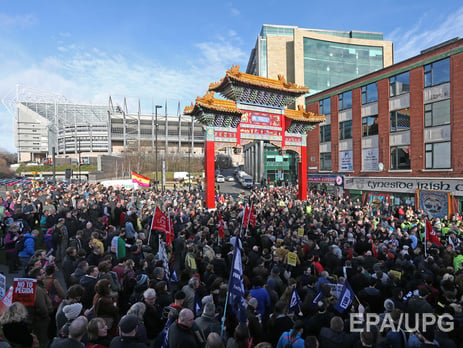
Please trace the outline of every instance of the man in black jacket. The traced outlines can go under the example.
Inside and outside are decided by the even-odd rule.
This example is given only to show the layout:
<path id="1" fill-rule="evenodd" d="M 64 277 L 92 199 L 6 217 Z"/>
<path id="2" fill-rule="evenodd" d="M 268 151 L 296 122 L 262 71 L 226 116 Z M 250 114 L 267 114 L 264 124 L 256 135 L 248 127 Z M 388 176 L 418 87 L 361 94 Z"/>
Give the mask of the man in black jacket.
<path id="1" fill-rule="evenodd" d="M 124 348 L 128 347 L 133 348 L 146 348 L 146 344 L 140 341 L 136 336 L 137 331 L 138 327 L 138 319 L 135 315 L 129 314 L 122 317 L 119 323 L 119 335 L 113 338 L 110 344 L 110 348 Z"/>
<path id="2" fill-rule="evenodd" d="M 201 331 L 194 322 L 194 314 L 189 308 L 185 308 L 180 311 L 178 320 L 171 325 L 168 332 L 168 348 L 199 348 L 204 347 L 205 343 L 205 338 Z"/>

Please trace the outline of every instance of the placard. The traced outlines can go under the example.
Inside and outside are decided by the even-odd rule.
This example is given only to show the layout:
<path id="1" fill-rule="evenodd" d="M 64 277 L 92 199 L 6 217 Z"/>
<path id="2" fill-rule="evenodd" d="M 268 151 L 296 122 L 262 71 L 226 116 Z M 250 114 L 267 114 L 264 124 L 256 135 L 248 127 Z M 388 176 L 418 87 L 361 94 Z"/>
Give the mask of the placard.
<path id="1" fill-rule="evenodd" d="M 293 252 L 289 252 L 287 255 L 287 264 L 292 266 L 296 266 L 297 264 L 297 254 Z"/>
<path id="2" fill-rule="evenodd" d="M 13 295 L 13 302 L 20 302 L 26 306 L 32 306 L 35 304 L 35 300 L 37 281 L 36 279 L 24 278 L 14 278 Z"/>
<path id="3" fill-rule="evenodd" d="M 299 227 L 297 231 L 298 232 L 298 236 L 301 237 L 305 236 L 304 235 L 304 228 L 300 227 Z"/>

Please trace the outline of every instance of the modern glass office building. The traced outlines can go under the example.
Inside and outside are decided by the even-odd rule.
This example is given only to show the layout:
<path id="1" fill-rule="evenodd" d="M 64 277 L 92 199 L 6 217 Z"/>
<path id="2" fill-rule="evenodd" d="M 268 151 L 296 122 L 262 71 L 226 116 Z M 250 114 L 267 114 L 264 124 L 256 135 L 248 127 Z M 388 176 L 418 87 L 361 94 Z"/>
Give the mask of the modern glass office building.
<path id="1" fill-rule="evenodd" d="M 260 76 L 271 78 L 277 78 L 280 73 L 290 82 L 309 87 L 311 95 L 316 93 L 383 68 L 393 63 L 393 51 L 392 42 L 384 41 L 382 33 L 353 31 L 334 31 L 298 28 L 294 26 L 263 25 L 255 47 L 251 53 L 246 72 Z"/>

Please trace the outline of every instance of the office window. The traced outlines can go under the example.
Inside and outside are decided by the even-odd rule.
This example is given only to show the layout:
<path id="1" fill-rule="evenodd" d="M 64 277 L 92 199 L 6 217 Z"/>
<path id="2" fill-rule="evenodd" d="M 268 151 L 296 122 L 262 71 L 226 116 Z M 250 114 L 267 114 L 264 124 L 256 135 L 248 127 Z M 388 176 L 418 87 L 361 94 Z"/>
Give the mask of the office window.
<path id="1" fill-rule="evenodd" d="M 397 132 L 401 131 L 410 130 L 410 112 L 408 108 L 404 108 L 406 109 L 402 109 L 390 112 L 390 132 Z"/>
<path id="2" fill-rule="evenodd" d="M 440 143 L 431 143 L 425 144 L 425 169 L 446 169 L 451 168 L 451 151 L 450 142 L 442 142 Z"/>
<path id="3" fill-rule="evenodd" d="M 327 125 L 323 126 L 320 126 L 320 142 L 322 143 L 331 141 L 331 125 Z"/>
<path id="4" fill-rule="evenodd" d="M 348 120 L 350 121 L 340 122 L 339 125 L 339 138 L 340 140 L 351 139 L 352 137 L 352 120 Z"/>
<path id="5" fill-rule="evenodd" d="M 325 115 L 330 114 L 331 112 L 331 107 L 330 98 L 325 98 L 327 99 L 320 100 L 319 105 L 320 110 L 320 114 Z"/>
<path id="6" fill-rule="evenodd" d="M 327 153 L 320 153 L 320 170 L 323 171 L 330 171 L 332 170 L 331 157 L 331 153 L 329 152 Z"/>
<path id="7" fill-rule="evenodd" d="M 450 58 L 444 59 L 424 66 L 424 71 L 425 87 L 433 86 L 450 81 Z"/>
<path id="8" fill-rule="evenodd" d="M 362 136 L 366 136 L 377 135 L 378 133 L 378 115 L 374 115 L 374 116 L 363 117 L 362 120 Z"/>
<path id="9" fill-rule="evenodd" d="M 450 124 L 450 99 L 424 105 L 425 117 L 425 127 L 439 126 L 440 125 Z"/>
<path id="10" fill-rule="evenodd" d="M 377 84 L 373 83 L 366 86 L 363 86 L 361 90 L 362 90 L 362 104 L 366 104 L 376 102 L 378 101 L 378 93 Z"/>
<path id="11" fill-rule="evenodd" d="M 397 146 L 395 147 L 391 147 L 390 157 L 391 161 L 391 170 L 398 170 L 411 169 L 410 160 L 409 146 Z"/>
<path id="12" fill-rule="evenodd" d="M 399 95 L 406 93 L 409 93 L 410 89 L 409 73 L 408 71 L 406 72 L 389 78 L 390 95 L 391 97 Z"/>
<path id="13" fill-rule="evenodd" d="M 347 91 L 349 92 L 346 92 L 339 94 L 338 99 L 339 97 L 339 110 L 342 110 L 352 108 L 352 91 Z"/>

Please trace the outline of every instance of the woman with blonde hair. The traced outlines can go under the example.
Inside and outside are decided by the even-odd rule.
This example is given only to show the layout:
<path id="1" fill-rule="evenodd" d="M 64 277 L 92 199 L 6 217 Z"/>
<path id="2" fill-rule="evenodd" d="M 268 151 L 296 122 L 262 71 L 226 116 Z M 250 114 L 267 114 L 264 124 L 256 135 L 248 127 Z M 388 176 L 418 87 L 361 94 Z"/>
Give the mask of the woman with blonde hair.
<path id="1" fill-rule="evenodd" d="M 109 348 L 111 340 L 111 338 L 108 334 L 108 328 L 106 324 L 105 320 L 99 317 L 95 317 L 89 322 L 88 327 L 88 336 L 89 340 L 86 348 Z"/>
<path id="2" fill-rule="evenodd" d="M 6 340 L 14 348 L 26 347 L 39 348 L 39 343 L 37 337 L 33 334 L 28 322 L 28 312 L 25 306 L 19 302 L 13 302 L 9 308 L 7 308 L 0 318 L 1 329 L 0 334 L 0 340 Z"/>
<path id="3" fill-rule="evenodd" d="M 138 341 L 146 343 L 147 345 L 149 344 L 147 336 L 147 332 L 146 328 L 144 324 L 144 317 L 146 310 L 146 305 L 142 302 L 135 302 L 130 308 L 127 312 L 127 315 L 131 314 L 135 315 L 138 319 L 138 326 L 136 334 Z"/>

